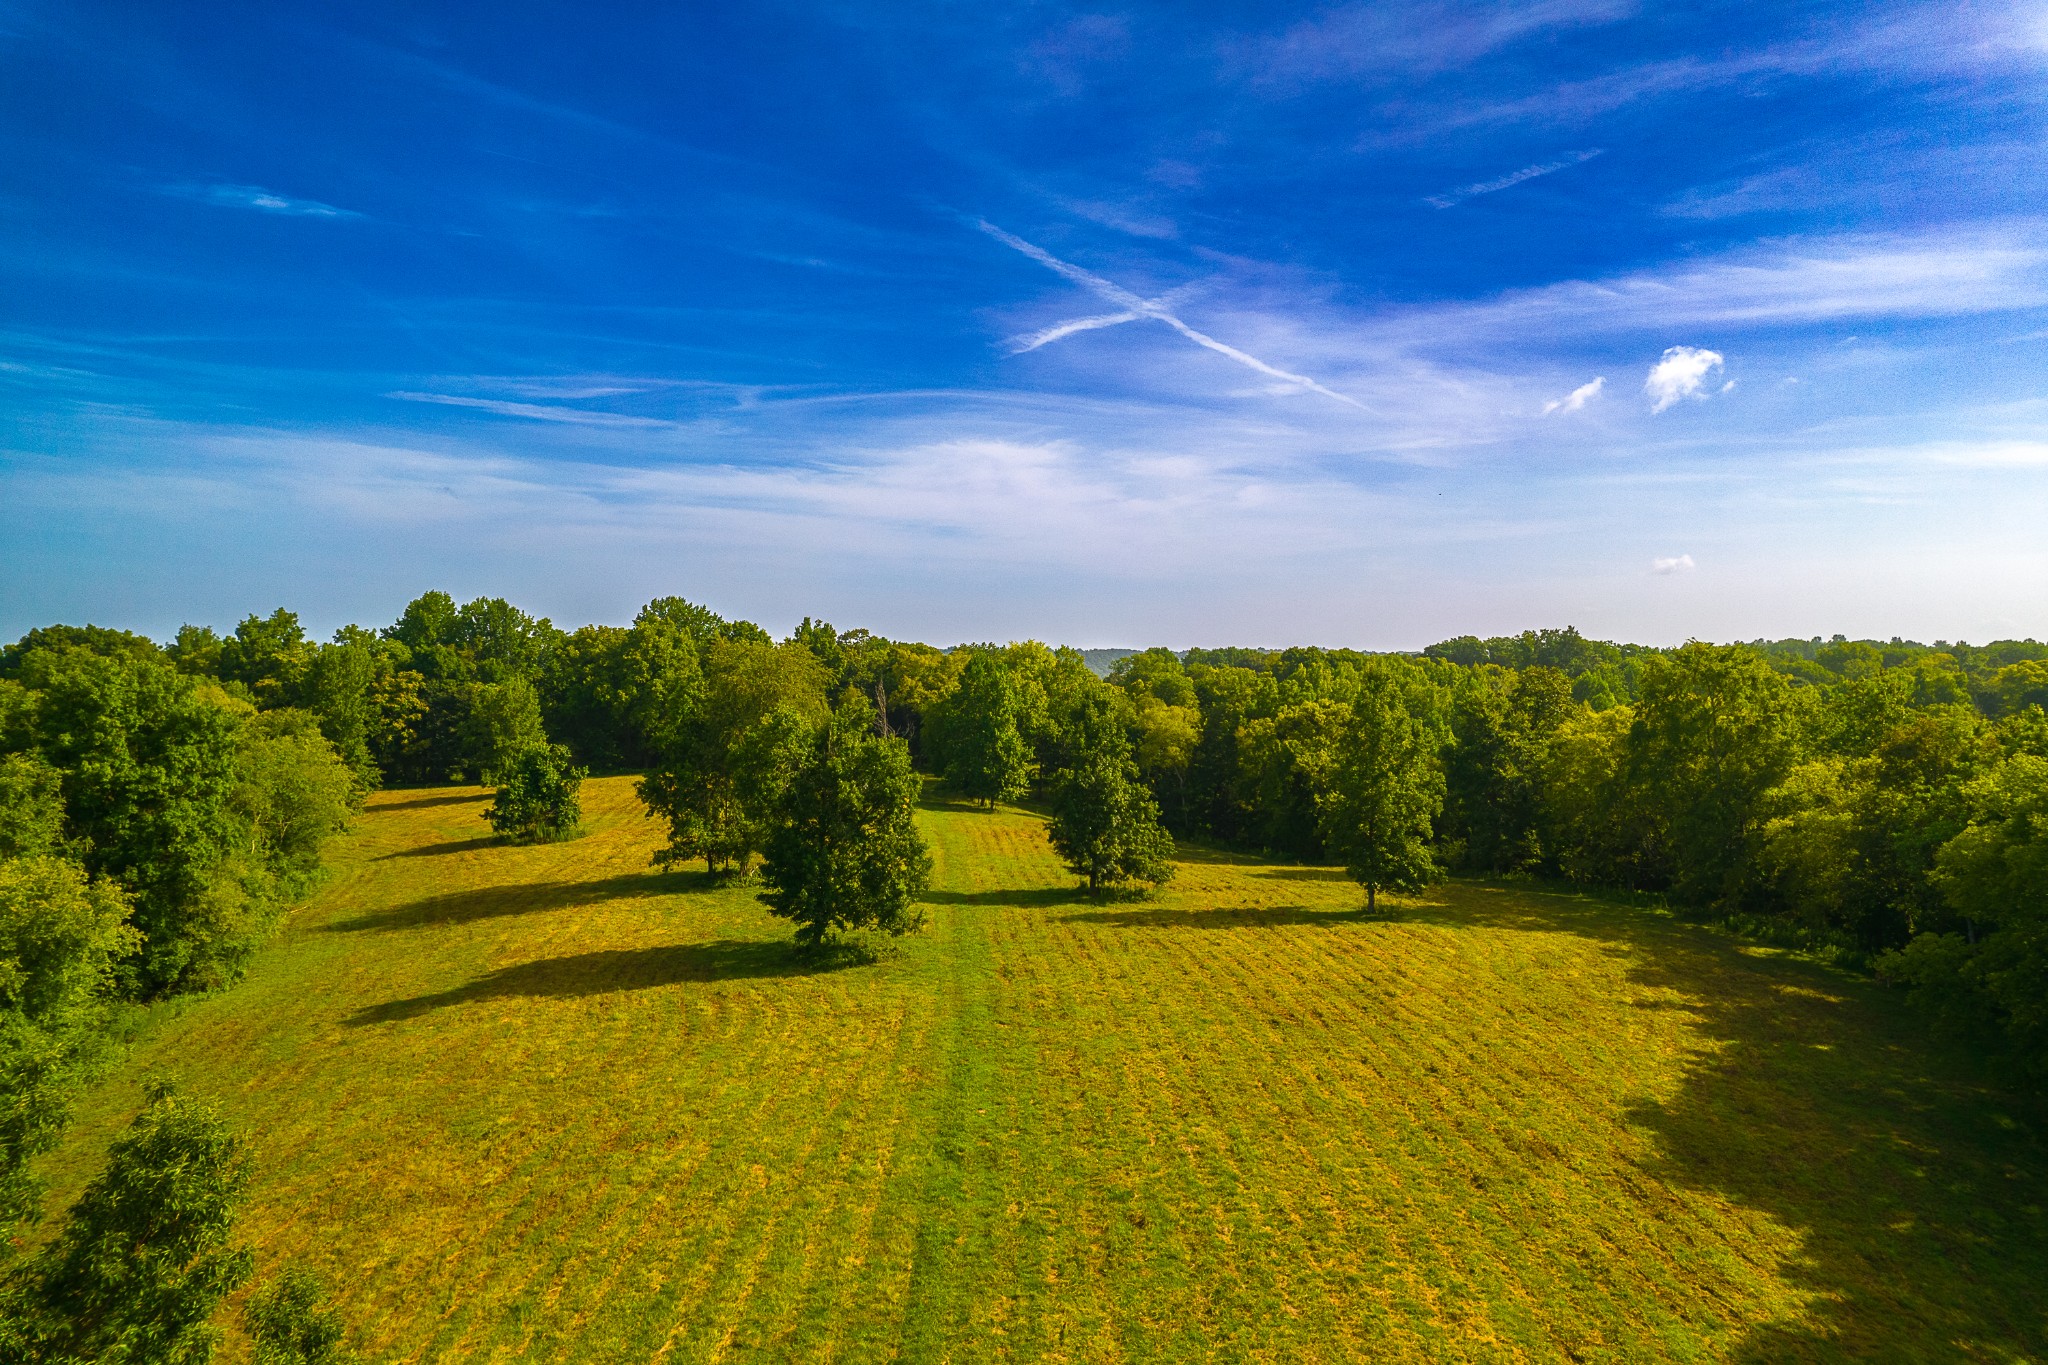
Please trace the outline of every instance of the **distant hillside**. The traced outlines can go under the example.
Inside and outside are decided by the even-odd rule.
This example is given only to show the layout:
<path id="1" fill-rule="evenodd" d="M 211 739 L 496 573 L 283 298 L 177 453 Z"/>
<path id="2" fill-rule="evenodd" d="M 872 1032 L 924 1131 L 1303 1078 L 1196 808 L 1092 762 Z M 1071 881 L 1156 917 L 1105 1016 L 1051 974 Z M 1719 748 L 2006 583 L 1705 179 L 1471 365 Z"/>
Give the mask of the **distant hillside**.
<path id="1" fill-rule="evenodd" d="M 1143 651 L 1127 648 L 1100 648 L 1079 650 L 1090 669 L 1098 676 L 1106 678 L 1117 661 Z"/>

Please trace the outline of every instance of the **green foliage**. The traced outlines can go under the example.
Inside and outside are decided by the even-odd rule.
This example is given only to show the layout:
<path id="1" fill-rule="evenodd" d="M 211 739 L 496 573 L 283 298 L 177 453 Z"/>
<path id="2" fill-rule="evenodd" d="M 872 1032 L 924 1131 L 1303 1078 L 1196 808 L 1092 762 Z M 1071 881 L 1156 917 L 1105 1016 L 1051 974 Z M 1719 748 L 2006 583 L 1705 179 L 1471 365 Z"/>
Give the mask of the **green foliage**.
<path id="1" fill-rule="evenodd" d="M 305 671 L 296 703 L 317 716 L 321 731 L 353 775 L 358 791 L 374 790 L 383 780 L 372 750 L 379 723 L 376 689 L 378 674 L 378 656 L 372 644 L 343 639 L 316 651 Z"/>
<path id="2" fill-rule="evenodd" d="M 543 713 L 549 733 L 564 741 L 582 762 L 601 767 L 647 767 L 656 762 L 669 735 L 693 716 L 702 703 L 703 678 L 696 638 L 664 615 L 644 613 L 631 629 L 590 625 L 568 635 L 550 654 L 541 681 Z"/>
<path id="3" fill-rule="evenodd" d="M 223 681 L 240 684 L 257 704 L 265 708 L 292 704 L 297 699 L 318 647 L 306 639 L 296 614 L 279 607 L 268 619 L 250 615 L 237 626 L 235 633 L 220 644 L 215 667 L 217 676 Z"/>
<path id="4" fill-rule="evenodd" d="M 125 970 L 130 991 L 147 996 L 232 980 L 285 901 L 303 890 L 318 864 L 321 841 L 340 827 L 359 792 L 310 714 L 290 709 L 263 713 L 154 659 L 131 655 L 108 657 L 66 647 L 30 654 L 21 679 L 34 696 L 32 736 L 41 762 L 60 772 L 66 840 L 93 875 L 114 878 L 134 894 L 134 923 L 143 940 Z M 34 773 L 33 765 L 13 764 L 9 771 Z"/>
<path id="5" fill-rule="evenodd" d="M 1503 872 L 1542 869 L 1551 863 L 1543 833 L 1544 778 L 1552 743 L 1561 727 L 1577 711 L 1569 680 L 1561 671 L 1538 665 L 1519 672 L 1488 670 L 1475 676 L 1473 685 L 1462 688 L 1454 703 L 1452 723 L 1456 741 L 1446 759 L 1446 836 L 1458 844 L 1459 862 L 1472 869 Z"/>
<path id="6" fill-rule="evenodd" d="M 297 895 L 318 869 L 324 841 L 343 827 L 360 798 L 351 774 L 324 735 L 318 718 L 307 712 L 289 709 L 263 713 L 248 719 L 241 729 L 233 804 L 247 833 L 242 852 L 276 877 L 285 896 Z"/>
<path id="7" fill-rule="evenodd" d="M 1668 850 L 1672 895 L 1685 904 L 1733 903 L 1750 873 L 1762 808 L 1760 799 L 1786 775 L 1796 758 L 1796 720 L 1785 680 L 1754 652 L 1739 646 L 1719 647 L 1694 642 L 1670 654 L 1642 661 L 1642 696 L 1629 739 L 1626 800 L 1641 801 L 1657 813 L 1661 841 Z"/>
<path id="8" fill-rule="evenodd" d="M 299 1267 L 289 1267 L 248 1301 L 244 1315 L 254 1346 L 255 1365 L 348 1365 L 357 1358 L 344 1346 L 346 1331 L 337 1311 L 326 1306 L 326 1289 L 316 1274 Z"/>
<path id="9" fill-rule="evenodd" d="M 179 628 L 172 643 L 163 648 L 164 657 L 181 672 L 189 675 L 219 677 L 224 642 L 212 627 L 187 623 Z"/>
<path id="10" fill-rule="evenodd" d="M 8 754 L 0 758 L 0 859 L 58 852 L 62 848 L 64 813 L 61 772 L 33 752 Z"/>
<path id="11" fill-rule="evenodd" d="M 559 744 L 532 745 L 501 764 L 497 792 L 484 817 L 501 837 L 524 843 L 551 841 L 571 836 L 582 819 L 579 792 L 586 770 L 573 765 L 569 749 Z"/>
<path id="12" fill-rule="evenodd" d="M 498 783 L 507 767 L 521 755 L 548 743 L 536 688 L 522 676 L 508 675 L 502 682 L 474 684 L 460 730 L 463 771 L 476 774 L 484 784 Z"/>
<path id="13" fill-rule="evenodd" d="M 797 644 L 777 646 L 759 641 L 713 639 L 705 654 L 702 697 L 686 714 L 672 715 L 663 727 L 661 760 L 639 784 L 647 808 L 669 825 L 669 844 L 655 859 L 663 867 L 701 857 L 712 872 L 747 873 L 752 857 L 761 850 L 771 812 L 765 794 L 775 789 L 771 774 L 758 769 L 759 762 L 778 763 L 776 744 L 766 739 L 749 741 L 749 733 L 784 708 L 807 725 L 822 723 L 828 713 L 825 692 L 829 677 L 812 652 Z"/>
<path id="14" fill-rule="evenodd" d="M 795 922 L 797 943 L 810 949 L 845 931 L 875 929 L 895 936 L 913 932 L 924 922 L 916 901 L 930 882 L 931 858 L 914 819 L 921 784 L 912 769 L 907 743 L 874 734 L 873 713 L 855 698 L 812 732 L 776 803 L 764 854 L 762 899 L 772 913 Z"/>
<path id="15" fill-rule="evenodd" d="M 77 649 L 107 659 L 156 660 L 160 656 L 157 647 L 146 637 L 129 632 L 90 625 L 73 626 L 61 625 L 33 628 L 16 642 L 0 650 L 0 679 L 17 677 L 33 655 L 39 652 Z"/>
<path id="16" fill-rule="evenodd" d="M 1104 886 L 1135 881 L 1158 885 L 1172 879 L 1173 838 L 1159 825 L 1157 804 L 1132 758 L 1129 741 L 1115 708 L 1101 700 L 1083 708 L 1069 738 L 1067 764 L 1058 771 L 1052 783 L 1049 840 L 1071 871 L 1086 880 L 1091 895 L 1099 893 Z"/>
<path id="17" fill-rule="evenodd" d="M 48 1365 L 200 1365 L 211 1358 L 219 1333 L 208 1322 L 222 1299 L 249 1277 L 253 1253 L 230 1243 L 237 1211 L 250 1177 L 243 1146 L 209 1106 L 160 1087 L 130 1129 L 112 1145 L 107 1168 L 82 1193 L 59 1236 L 16 1276 L 9 1293 L 17 1337 L 4 1354 Z"/>
<path id="18" fill-rule="evenodd" d="M 1350 718 L 1343 730 L 1323 819 L 1329 845 L 1345 859 L 1347 874 L 1367 889 L 1369 909 L 1375 909 L 1379 890 L 1417 890 L 1442 876 L 1430 845 L 1432 824 L 1444 802 L 1444 778 L 1437 760 L 1435 738 L 1390 683 L 1363 691 L 1352 704 Z"/>
<path id="19" fill-rule="evenodd" d="M 37 694 L 38 745 L 45 759 L 62 770 L 68 832 L 83 843 L 85 865 L 93 874 L 115 877 L 135 894 L 135 923 L 146 939 L 133 970 L 137 988 L 153 995 L 188 980 L 196 973 L 217 930 L 222 906 L 220 873 L 245 842 L 234 805 L 239 773 L 241 718 L 223 697 L 205 695 L 200 684 L 153 660 L 131 656 L 111 658 L 70 647 L 31 654 L 21 677 Z"/>
<path id="20" fill-rule="evenodd" d="M 1880 961 L 1885 975 L 1908 984 L 1947 1024 L 1988 1023 L 2004 1033 L 2022 1063 L 2038 1077 L 2048 1077 L 2048 758 L 2022 754 L 1997 763 L 1967 788 L 1973 818 L 1939 853 L 1934 879 L 1963 923 L 1963 933 L 1925 934 Z"/>
<path id="21" fill-rule="evenodd" d="M 129 905 L 119 890 L 105 880 L 91 881 L 73 864 L 54 857 L 32 856 L 0 860 L 0 1224 L 15 1224 L 38 1217 L 41 1184 L 29 1172 L 29 1162 L 53 1146 L 66 1121 L 83 1066 L 98 1050 L 103 1007 L 117 965 L 136 948 L 138 935 L 127 924 Z"/>
<path id="22" fill-rule="evenodd" d="M 998 801 L 1014 799 L 1028 788 L 1032 771 L 1032 755 L 1018 727 L 1020 707 L 1016 685 L 1002 662 L 992 653 L 976 650 L 972 654 L 944 708 L 946 777 L 965 795 L 993 808 Z"/>

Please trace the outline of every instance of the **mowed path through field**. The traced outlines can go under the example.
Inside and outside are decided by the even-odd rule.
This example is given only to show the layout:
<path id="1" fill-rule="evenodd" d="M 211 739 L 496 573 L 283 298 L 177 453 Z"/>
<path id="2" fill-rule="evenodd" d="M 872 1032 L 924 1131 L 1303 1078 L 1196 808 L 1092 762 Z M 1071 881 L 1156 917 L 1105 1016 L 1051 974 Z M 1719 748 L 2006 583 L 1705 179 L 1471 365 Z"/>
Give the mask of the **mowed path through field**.
<path id="1" fill-rule="evenodd" d="M 244 1224 L 265 1275 L 296 1259 L 325 1275 L 370 1358 L 396 1360 L 2040 1360 L 2048 1339 L 2048 1162 L 2021 1116 L 1919 1032 L 1882 990 L 1643 913 L 1529 890 L 1460 883 L 1365 917 L 1358 889 L 1331 871 L 1184 850 L 1179 879 L 1149 902 L 1095 904 L 1076 894 L 1032 814 L 932 803 L 923 818 L 938 860 L 928 929 L 874 964 L 811 971 L 748 890 L 648 870 L 658 838 L 623 777 L 586 783 L 589 835 L 570 844 L 518 849 L 488 842 L 475 789 L 383 792 L 334 851 L 337 873 L 231 992 L 168 1010 L 84 1111 L 57 1169 L 60 1201 L 75 1192 L 157 1071 L 215 1099 L 250 1138 L 260 1167 Z"/>

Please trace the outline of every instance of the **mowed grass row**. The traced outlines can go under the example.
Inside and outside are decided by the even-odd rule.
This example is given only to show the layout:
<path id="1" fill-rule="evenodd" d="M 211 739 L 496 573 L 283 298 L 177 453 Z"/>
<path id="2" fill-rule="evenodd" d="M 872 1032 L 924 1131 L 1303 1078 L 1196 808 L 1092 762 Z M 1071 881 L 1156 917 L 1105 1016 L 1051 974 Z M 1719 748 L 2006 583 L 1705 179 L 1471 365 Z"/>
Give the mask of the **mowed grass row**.
<path id="1" fill-rule="evenodd" d="M 591 834 L 569 844 L 517 849 L 487 842 L 478 790 L 384 792 L 336 850 L 337 874 L 233 992 L 167 1011 L 88 1107 L 58 1166 L 60 1200 L 75 1192 L 156 1071 L 214 1098 L 253 1140 L 259 1172 L 244 1226 L 265 1271 L 296 1259 L 324 1273 L 371 1357 L 395 1360 L 2041 1360 L 2048 1335 L 2048 1165 L 2029 1128 L 1955 1056 L 1930 1051 L 1881 989 L 1654 917 L 1577 898 L 1465 883 L 1364 916 L 1359 890 L 1331 871 L 1185 851 L 1178 879 L 1155 900 L 1098 904 L 1076 895 L 1034 815 L 933 803 L 923 817 L 938 859 L 928 929 L 876 964 L 811 971 L 749 891 L 647 870 L 658 837 L 623 778 L 585 784 Z"/>

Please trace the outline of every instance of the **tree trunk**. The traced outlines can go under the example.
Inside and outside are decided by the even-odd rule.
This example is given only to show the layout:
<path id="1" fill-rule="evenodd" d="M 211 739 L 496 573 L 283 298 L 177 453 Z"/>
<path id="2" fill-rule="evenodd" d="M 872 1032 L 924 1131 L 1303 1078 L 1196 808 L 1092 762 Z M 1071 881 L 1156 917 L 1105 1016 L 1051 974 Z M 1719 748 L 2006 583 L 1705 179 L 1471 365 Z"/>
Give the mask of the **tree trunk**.
<path id="1" fill-rule="evenodd" d="M 1366 890 L 1368 891 L 1368 910 L 1369 914 L 1376 913 L 1376 886 L 1368 882 Z"/>

